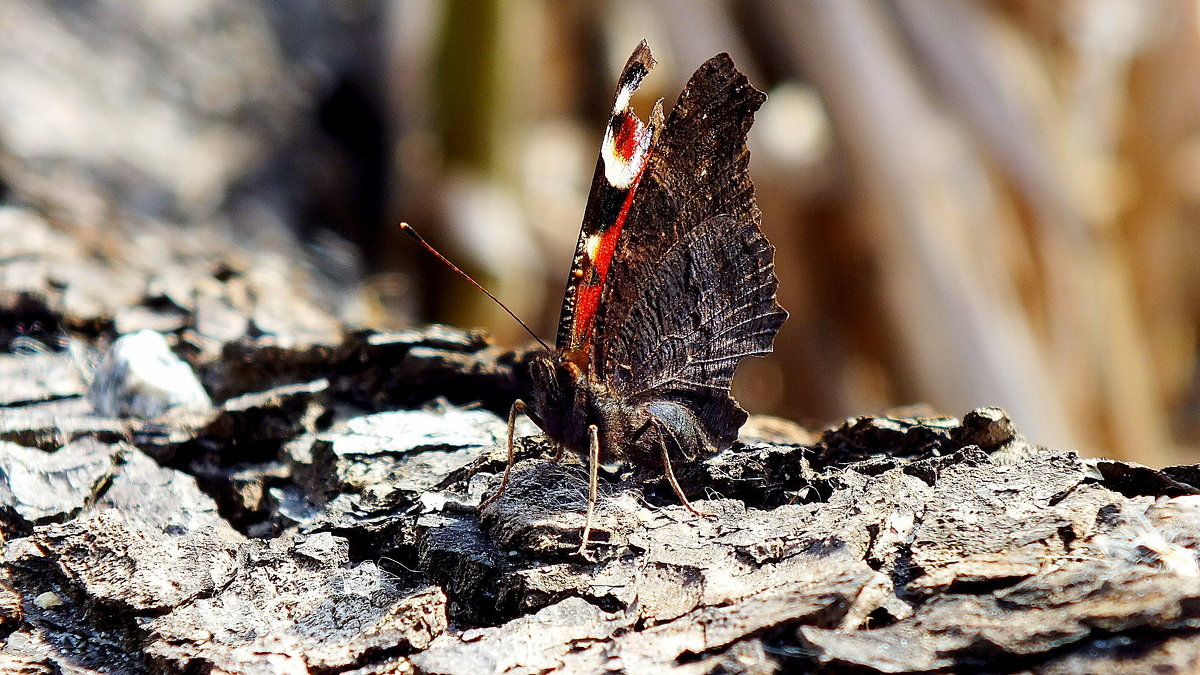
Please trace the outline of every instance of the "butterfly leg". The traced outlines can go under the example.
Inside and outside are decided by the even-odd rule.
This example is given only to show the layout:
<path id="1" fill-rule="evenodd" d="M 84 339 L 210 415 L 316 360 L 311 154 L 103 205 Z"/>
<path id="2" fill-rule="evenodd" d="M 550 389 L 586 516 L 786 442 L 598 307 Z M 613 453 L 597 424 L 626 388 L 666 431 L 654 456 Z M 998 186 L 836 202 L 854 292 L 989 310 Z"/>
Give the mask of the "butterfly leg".
<path id="1" fill-rule="evenodd" d="M 600 447 L 598 427 L 594 424 L 588 426 L 589 442 L 589 492 L 585 522 L 581 538 L 581 543 L 578 554 L 585 559 L 592 560 L 586 550 L 591 529 L 595 506 L 597 500 L 598 482 L 599 451 Z"/>
<path id="2" fill-rule="evenodd" d="M 515 452 L 514 439 L 516 415 L 520 413 L 525 414 L 540 427 L 539 420 L 535 419 L 526 405 L 522 400 L 516 399 L 510 408 L 507 427 L 507 461 L 500 485 L 496 492 L 480 504 L 479 509 L 483 509 L 499 498 L 507 486 L 512 468 L 515 460 Z"/>
<path id="3" fill-rule="evenodd" d="M 559 463 L 563 456 L 563 445 L 556 443 L 554 451 L 550 458 L 553 463 Z"/>
<path id="4" fill-rule="evenodd" d="M 715 517 L 715 514 L 698 509 L 690 503 L 683 491 L 673 471 L 669 455 L 668 436 L 678 447 L 679 439 L 671 428 L 656 417 L 651 417 L 652 422 L 659 431 L 659 443 L 665 476 L 683 506 L 693 514 L 703 517 Z"/>

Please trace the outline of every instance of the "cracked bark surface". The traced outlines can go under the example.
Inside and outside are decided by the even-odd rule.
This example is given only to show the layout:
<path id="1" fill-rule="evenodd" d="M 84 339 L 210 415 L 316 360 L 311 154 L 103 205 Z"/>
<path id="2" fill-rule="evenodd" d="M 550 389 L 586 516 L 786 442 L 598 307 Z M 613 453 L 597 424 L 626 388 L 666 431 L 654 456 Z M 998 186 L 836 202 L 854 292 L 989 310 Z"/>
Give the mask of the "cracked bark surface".
<path id="1" fill-rule="evenodd" d="M 959 418 L 913 412 L 859 417 L 819 433 L 759 417 L 730 451 L 678 471 L 711 519 L 688 513 L 661 478 L 624 466 L 605 466 L 589 562 L 575 555 L 585 508 L 586 474 L 575 460 L 550 461 L 553 450 L 527 421 L 517 425 L 517 461 L 508 491 L 481 510 L 504 466 L 505 421 L 495 412 L 522 387 L 522 353 L 502 352 L 478 335 L 432 327 L 392 334 L 347 331 L 335 342 L 284 346 L 271 337 L 241 337 L 202 353 L 183 349 L 216 397 L 212 413 L 145 420 L 97 418 L 81 399 L 87 373 L 66 349 L 99 350 L 112 335 L 62 330 L 61 348 L 29 360 L 10 350 L 9 396 L 0 408 L 0 532 L 4 536 L 0 598 L 0 671 L 39 673 L 524 673 L 925 672 L 976 671 L 1024 673 L 1190 672 L 1200 663 L 1200 467 L 1155 469 L 1030 445 L 1000 409 L 984 407 Z M 102 317 L 59 316 L 47 302 L 0 307 L 14 317 L 34 308 L 55 325 L 103 325 Z M 73 372 L 37 379 L 53 361 Z"/>

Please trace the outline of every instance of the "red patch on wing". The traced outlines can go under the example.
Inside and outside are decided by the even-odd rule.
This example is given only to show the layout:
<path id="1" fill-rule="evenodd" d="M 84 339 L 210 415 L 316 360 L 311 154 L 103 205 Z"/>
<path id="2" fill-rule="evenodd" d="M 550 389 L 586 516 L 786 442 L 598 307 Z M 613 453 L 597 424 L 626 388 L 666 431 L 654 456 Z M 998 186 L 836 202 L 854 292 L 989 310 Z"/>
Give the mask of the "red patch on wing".
<path id="1" fill-rule="evenodd" d="M 614 144 L 616 152 L 622 160 L 628 162 L 632 160 L 636 152 L 643 133 L 643 123 L 632 113 L 626 111 L 621 114 L 621 123 L 614 135 Z"/>
<path id="2" fill-rule="evenodd" d="M 599 247 L 589 274 L 580 281 L 572 334 L 580 343 L 570 350 L 572 359 L 585 365 L 589 356 L 594 323 L 599 307 L 605 282 L 623 226 L 628 215 L 638 183 L 645 168 L 644 162 L 637 177 L 629 189 L 618 215 L 613 224 L 601 234 Z"/>

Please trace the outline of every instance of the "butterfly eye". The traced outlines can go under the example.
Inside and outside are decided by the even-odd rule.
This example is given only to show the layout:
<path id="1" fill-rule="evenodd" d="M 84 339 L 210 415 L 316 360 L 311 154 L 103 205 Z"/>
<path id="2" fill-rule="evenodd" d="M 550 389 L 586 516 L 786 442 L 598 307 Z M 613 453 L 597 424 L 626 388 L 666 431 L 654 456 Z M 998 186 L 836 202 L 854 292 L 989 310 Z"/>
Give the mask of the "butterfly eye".
<path id="1" fill-rule="evenodd" d="M 556 374 L 560 382 L 565 383 L 573 383 L 580 375 L 582 371 L 576 363 L 566 360 L 557 363 Z"/>

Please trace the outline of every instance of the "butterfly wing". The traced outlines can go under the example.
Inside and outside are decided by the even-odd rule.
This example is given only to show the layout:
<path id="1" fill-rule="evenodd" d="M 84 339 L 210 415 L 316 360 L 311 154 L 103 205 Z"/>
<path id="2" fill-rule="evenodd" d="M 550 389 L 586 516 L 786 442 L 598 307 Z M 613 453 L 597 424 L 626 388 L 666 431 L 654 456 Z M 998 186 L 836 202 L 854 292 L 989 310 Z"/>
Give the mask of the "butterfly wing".
<path id="1" fill-rule="evenodd" d="M 654 109 L 648 123 L 643 123 L 634 113 L 630 105 L 631 96 L 655 63 L 647 44 L 643 40 L 633 52 L 623 69 L 592 182 L 575 255 L 568 278 L 558 329 L 556 347 L 566 359 L 587 370 L 593 350 L 595 322 L 614 253 L 649 158 L 656 133 L 662 122 L 661 101 Z"/>
<path id="2" fill-rule="evenodd" d="M 660 134 L 637 191 L 615 251 L 596 328 L 596 376 L 625 398 L 645 401 L 660 400 L 681 402 L 696 414 L 716 450 L 729 446 L 747 416 L 728 393 L 737 364 L 747 356 L 770 353 L 775 334 L 787 316 L 775 299 L 777 284 L 773 264 L 774 250 L 761 231 L 761 220 L 749 175 L 746 136 L 765 95 L 753 88 L 725 53 L 706 61 L 691 78 Z"/>

